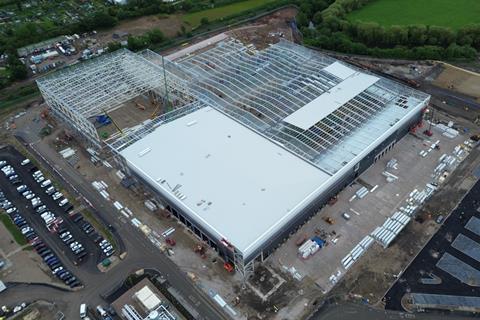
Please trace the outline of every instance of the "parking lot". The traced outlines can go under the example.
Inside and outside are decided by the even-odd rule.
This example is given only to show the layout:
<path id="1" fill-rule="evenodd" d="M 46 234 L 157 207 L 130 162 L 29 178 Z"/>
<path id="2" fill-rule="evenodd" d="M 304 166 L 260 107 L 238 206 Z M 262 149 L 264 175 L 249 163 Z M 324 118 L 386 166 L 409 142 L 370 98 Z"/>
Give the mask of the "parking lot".
<path id="1" fill-rule="evenodd" d="M 111 256 L 114 252 L 112 247 L 77 211 L 68 199 L 54 186 L 55 182 L 44 176 L 38 168 L 14 149 L 10 147 L 0 150 L 0 183 L 1 187 L 0 200 L 2 206 L 11 219 L 55 275 L 67 285 L 73 288 L 81 286 L 81 282 L 74 276 L 71 270 L 74 266 L 88 263 L 92 267 L 107 256 Z"/>

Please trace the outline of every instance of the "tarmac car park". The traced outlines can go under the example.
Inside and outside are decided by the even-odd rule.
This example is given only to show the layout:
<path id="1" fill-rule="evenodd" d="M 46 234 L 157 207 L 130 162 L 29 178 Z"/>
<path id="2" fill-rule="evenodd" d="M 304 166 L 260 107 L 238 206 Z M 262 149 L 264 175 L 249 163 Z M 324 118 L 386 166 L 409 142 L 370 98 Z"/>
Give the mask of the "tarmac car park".
<path id="1" fill-rule="evenodd" d="M 103 249 L 99 243 L 104 240 L 89 223 L 83 220 L 83 216 L 78 213 L 73 215 L 74 207 L 53 185 L 51 181 L 45 178 L 42 172 L 25 160 L 14 163 L 0 159 L 0 184 L 2 188 L 0 192 L 0 205 L 7 213 L 52 271 L 53 275 L 57 277 L 67 285 L 73 287 L 80 286 L 81 282 L 65 267 L 55 252 L 62 251 L 75 264 L 81 264 L 88 260 L 90 254 L 100 259 L 113 254 L 114 250 L 109 242 L 107 246 L 102 242 Z M 16 175 L 15 183 L 7 178 Z M 96 265 L 96 261 L 91 262 Z"/>
<path id="2" fill-rule="evenodd" d="M 64 266 L 61 261 L 53 251 L 48 247 L 30 224 L 26 220 L 22 214 L 9 200 L 4 192 L 0 189 L 0 207 L 5 210 L 13 222 L 29 242 L 37 253 L 41 256 L 43 260 L 51 270 L 53 275 L 57 277 L 67 285 L 73 288 L 82 286 L 82 283 L 68 270 Z M 2 170 L 4 173 L 10 170 Z"/>
<path id="3" fill-rule="evenodd" d="M 59 244 L 72 254 L 66 254 L 76 263 L 83 263 L 91 255 L 97 256 L 99 260 L 113 255 L 115 251 L 112 245 L 100 235 L 96 231 L 90 223 L 85 221 L 80 213 L 75 213 L 74 207 L 62 193 L 55 188 L 52 181 L 44 176 L 43 172 L 36 167 L 28 159 L 20 160 L 19 158 L 17 172 L 20 177 L 24 178 L 24 182 L 14 183 L 16 194 L 24 194 L 30 200 L 29 207 L 35 212 L 32 216 L 32 219 L 41 219 L 42 223 L 50 232 L 58 234 L 58 238 L 64 243 Z M 67 232 L 73 237 L 64 241 L 60 236 Z M 18 163 L 13 163 L 9 164 L 5 162 L 5 166 L 15 167 Z M 106 241 L 106 245 L 100 245 L 100 241 Z M 71 246 L 73 242 L 77 242 L 75 245 Z M 30 185 L 27 181 L 31 181 Z"/>

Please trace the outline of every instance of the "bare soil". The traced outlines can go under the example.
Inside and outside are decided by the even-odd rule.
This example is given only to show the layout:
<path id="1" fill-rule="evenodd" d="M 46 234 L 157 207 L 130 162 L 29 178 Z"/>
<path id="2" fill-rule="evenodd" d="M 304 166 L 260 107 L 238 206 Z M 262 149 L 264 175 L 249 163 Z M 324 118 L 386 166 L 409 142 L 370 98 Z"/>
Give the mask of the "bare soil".
<path id="1" fill-rule="evenodd" d="M 280 38 L 283 38 L 292 41 L 294 40 L 291 29 L 288 24 L 297 14 L 297 10 L 294 8 L 288 8 L 278 11 L 271 15 L 256 20 L 255 23 L 236 29 L 230 31 L 230 33 L 241 41 L 246 44 L 254 44 L 257 49 L 262 49 L 266 47 L 270 44 L 278 42 Z"/>
<path id="2" fill-rule="evenodd" d="M 442 73 L 437 77 L 433 83 L 437 86 L 448 89 L 453 90 L 466 95 L 476 98 L 476 100 L 480 102 L 480 74 L 476 74 L 470 71 L 462 70 L 452 66 L 445 65 Z"/>
<path id="3" fill-rule="evenodd" d="M 118 41 L 119 39 L 114 39 L 113 34 L 126 34 L 136 36 L 141 35 L 155 28 L 160 29 L 166 37 L 175 37 L 181 29 L 182 21 L 181 16 L 177 15 L 171 15 L 167 16 L 159 15 L 152 15 L 121 22 L 112 29 L 106 31 L 102 31 L 98 33 L 96 38 L 99 43 L 104 44 L 114 41 Z M 125 37 L 119 40 L 126 40 L 126 35 Z"/>

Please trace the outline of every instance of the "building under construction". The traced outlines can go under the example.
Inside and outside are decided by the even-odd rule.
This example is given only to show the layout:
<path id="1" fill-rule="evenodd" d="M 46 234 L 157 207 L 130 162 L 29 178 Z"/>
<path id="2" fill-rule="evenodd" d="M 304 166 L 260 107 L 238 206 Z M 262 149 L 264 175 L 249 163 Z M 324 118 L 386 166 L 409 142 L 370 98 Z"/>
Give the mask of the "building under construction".
<path id="1" fill-rule="evenodd" d="M 328 201 L 389 150 L 421 121 L 422 112 L 429 102 L 429 96 L 408 87 L 356 68 L 304 47 L 283 40 L 260 51 L 235 39 L 228 38 L 195 52 L 168 59 L 148 50 L 139 54 L 121 50 L 55 73 L 38 81 L 39 88 L 53 112 L 67 123 L 92 145 L 112 151 L 125 172 L 135 178 L 158 199 L 175 217 L 218 252 L 222 258 L 245 276 L 253 269 L 255 261 L 262 261 L 293 232 Z M 123 128 L 106 140 L 100 139 L 93 119 L 119 108 L 128 101 L 140 95 L 155 96 L 162 104 L 162 111 L 134 126 Z"/>

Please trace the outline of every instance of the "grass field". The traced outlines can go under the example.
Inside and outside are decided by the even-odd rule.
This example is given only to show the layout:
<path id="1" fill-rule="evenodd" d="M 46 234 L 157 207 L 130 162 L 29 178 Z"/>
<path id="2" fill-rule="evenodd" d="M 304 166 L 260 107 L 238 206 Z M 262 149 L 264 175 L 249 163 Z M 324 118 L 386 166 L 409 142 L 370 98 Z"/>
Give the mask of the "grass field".
<path id="1" fill-rule="evenodd" d="M 224 6 L 192 13 L 187 15 L 183 16 L 183 21 L 188 24 L 193 28 L 198 27 L 202 18 L 206 17 L 210 21 L 216 20 L 230 16 L 234 14 L 238 14 L 248 10 L 257 8 L 262 6 L 268 3 L 274 2 L 277 0 L 247 0 L 245 1 L 239 2 Z"/>
<path id="2" fill-rule="evenodd" d="M 348 15 L 348 19 L 353 21 L 376 22 L 384 26 L 416 24 L 433 25 L 449 27 L 457 29 L 467 24 L 476 23 L 480 23 L 480 0 L 377 0 L 370 3 L 358 10 L 353 11 Z"/>
<path id="3" fill-rule="evenodd" d="M 6 228 L 12 235 L 15 241 L 16 242 L 21 246 L 23 246 L 27 244 L 27 240 L 16 226 L 10 219 L 8 215 L 4 214 L 0 214 L 0 219 Z"/>

